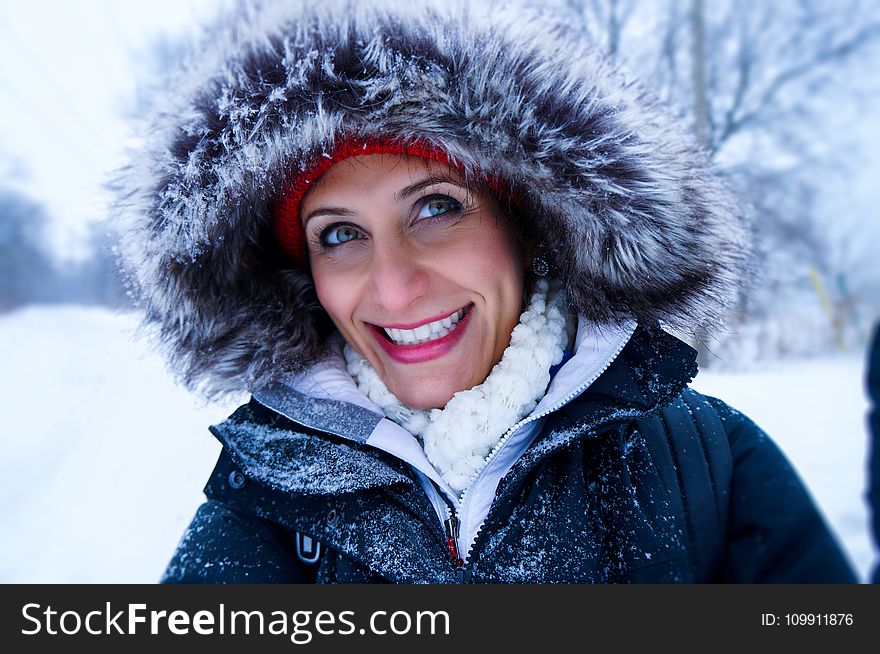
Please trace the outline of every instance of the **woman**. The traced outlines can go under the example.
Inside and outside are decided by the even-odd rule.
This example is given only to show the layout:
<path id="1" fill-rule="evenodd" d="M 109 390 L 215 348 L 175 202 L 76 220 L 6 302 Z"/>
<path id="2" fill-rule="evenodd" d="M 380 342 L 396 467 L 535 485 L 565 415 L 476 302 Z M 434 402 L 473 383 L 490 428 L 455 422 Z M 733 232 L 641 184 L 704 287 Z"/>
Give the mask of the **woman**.
<path id="1" fill-rule="evenodd" d="M 736 297 L 746 258 L 745 229 L 732 201 L 698 150 L 657 106 L 564 29 L 520 12 L 417 4 L 332 4 L 265 4 L 227 19 L 199 51 L 200 63 L 179 77 L 122 184 L 129 226 L 122 246 L 149 323 L 156 326 L 182 379 L 210 394 L 250 390 L 253 399 L 212 430 L 224 447 L 200 508 L 164 575 L 167 582 L 853 582 L 851 569 L 792 469 L 766 436 L 743 415 L 686 387 L 696 371 L 694 351 L 662 329 L 712 326 Z"/>

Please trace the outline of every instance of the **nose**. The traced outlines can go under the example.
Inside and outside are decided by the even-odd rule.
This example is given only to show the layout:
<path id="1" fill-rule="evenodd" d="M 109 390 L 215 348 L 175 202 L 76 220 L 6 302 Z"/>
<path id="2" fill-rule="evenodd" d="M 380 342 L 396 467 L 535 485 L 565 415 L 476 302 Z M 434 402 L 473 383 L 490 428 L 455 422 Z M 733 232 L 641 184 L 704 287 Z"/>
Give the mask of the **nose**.
<path id="1" fill-rule="evenodd" d="M 401 314 L 427 292 L 429 278 L 427 270 L 417 256 L 402 243 L 396 241 L 374 248 L 370 271 L 370 282 L 374 299 L 378 307 L 390 314 Z"/>

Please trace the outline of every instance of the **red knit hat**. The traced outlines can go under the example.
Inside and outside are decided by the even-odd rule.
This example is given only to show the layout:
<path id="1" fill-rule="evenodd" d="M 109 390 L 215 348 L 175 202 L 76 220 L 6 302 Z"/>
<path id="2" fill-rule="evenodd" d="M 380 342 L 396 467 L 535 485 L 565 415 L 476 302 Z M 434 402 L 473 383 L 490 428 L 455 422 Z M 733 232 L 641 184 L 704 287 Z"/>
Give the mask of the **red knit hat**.
<path id="1" fill-rule="evenodd" d="M 294 178 L 279 198 L 273 201 L 271 209 L 275 232 L 282 248 L 300 269 L 307 269 L 307 250 L 300 218 L 300 208 L 303 197 L 317 180 L 335 164 L 349 158 L 378 154 L 390 154 L 421 158 L 445 164 L 462 171 L 461 166 L 452 163 L 444 150 L 423 142 L 415 142 L 405 143 L 401 141 L 369 139 L 360 141 L 354 140 L 344 141 L 338 144 L 330 156 L 321 156 Z"/>

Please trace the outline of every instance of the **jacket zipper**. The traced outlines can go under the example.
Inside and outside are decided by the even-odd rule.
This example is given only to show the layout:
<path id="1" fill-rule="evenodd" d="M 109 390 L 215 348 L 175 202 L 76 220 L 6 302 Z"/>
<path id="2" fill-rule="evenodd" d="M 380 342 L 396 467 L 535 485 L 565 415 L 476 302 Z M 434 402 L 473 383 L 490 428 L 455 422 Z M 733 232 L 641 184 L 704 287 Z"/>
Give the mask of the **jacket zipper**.
<path id="1" fill-rule="evenodd" d="M 464 562 L 459 553 L 458 542 L 460 522 L 453 512 L 449 511 L 449 516 L 444 522 L 444 527 L 447 540 L 447 548 L 453 568 L 457 570 L 462 567 Z"/>
<path id="2" fill-rule="evenodd" d="M 548 416 L 566 405 L 590 386 L 607 370 L 627 344 L 635 330 L 635 325 L 629 331 L 626 338 L 617 345 L 611 356 L 607 358 L 602 367 L 595 372 L 589 379 L 581 384 L 562 400 L 539 414 L 530 416 L 520 421 L 508 429 L 496 445 L 484 459 L 480 467 L 474 474 L 459 498 L 459 515 L 464 513 L 464 502 L 470 491 L 475 485 L 476 481 L 492 460 L 504 447 L 512 435 L 522 427 L 530 423 Z M 453 568 L 458 572 L 459 580 L 469 575 L 466 569 L 467 561 L 478 540 L 482 530 L 482 525 L 478 529 L 471 547 L 461 556 L 461 548 L 458 541 L 460 521 L 454 510 L 447 507 L 448 516 L 444 524 L 447 539 L 447 543 L 450 553 L 455 552 L 453 560 Z M 450 538 L 454 541 L 454 546 L 449 546 Z"/>
<path id="3" fill-rule="evenodd" d="M 460 555 L 458 542 L 460 522 L 454 511 L 449 505 L 445 499 L 443 503 L 446 513 L 446 517 L 443 522 L 445 541 L 450 563 L 456 574 L 456 579 L 458 583 L 463 584 L 468 583 L 470 579 L 470 573 L 464 569 L 464 562 Z"/>

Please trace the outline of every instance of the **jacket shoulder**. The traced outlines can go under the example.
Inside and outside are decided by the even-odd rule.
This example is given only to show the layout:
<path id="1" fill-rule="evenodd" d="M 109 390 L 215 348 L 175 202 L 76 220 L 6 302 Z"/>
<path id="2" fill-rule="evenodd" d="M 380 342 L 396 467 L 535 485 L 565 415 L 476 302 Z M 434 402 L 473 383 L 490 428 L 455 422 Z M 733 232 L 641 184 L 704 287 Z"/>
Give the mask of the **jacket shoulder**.
<path id="1" fill-rule="evenodd" d="M 211 476 L 204 489 L 207 499 L 196 511 L 160 581 L 164 583 L 313 583 L 316 569 L 300 562 L 295 553 L 295 535 L 278 524 L 259 516 L 236 499 L 247 485 L 248 480 L 233 462 L 225 444 Z M 258 403 L 252 401 L 240 407 L 230 416 L 229 421 L 266 420 Z"/>
<path id="2" fill-rule="evenodd" d="M 693 393 L 713 408 L 723 427 L 728 441 L 732 467 L 725 555 L 718 581 L 752 583 L 853 583 L 857 581 L 852 568 L 822 515 L 793 466 L 772 439 L 747 416 L 718 399 Z"/>
<path id="3" fill-rule="evenodd" d="M 162 578 L 160 583 L 212 583 L 227 584 L 250 583 L 313 583 L 314 570 L 300 563 L 295 555 L 293 538 L 273 523 L 235 510 L 216 500 L 208 500 L 200 506 L 180 542 Z"/>

